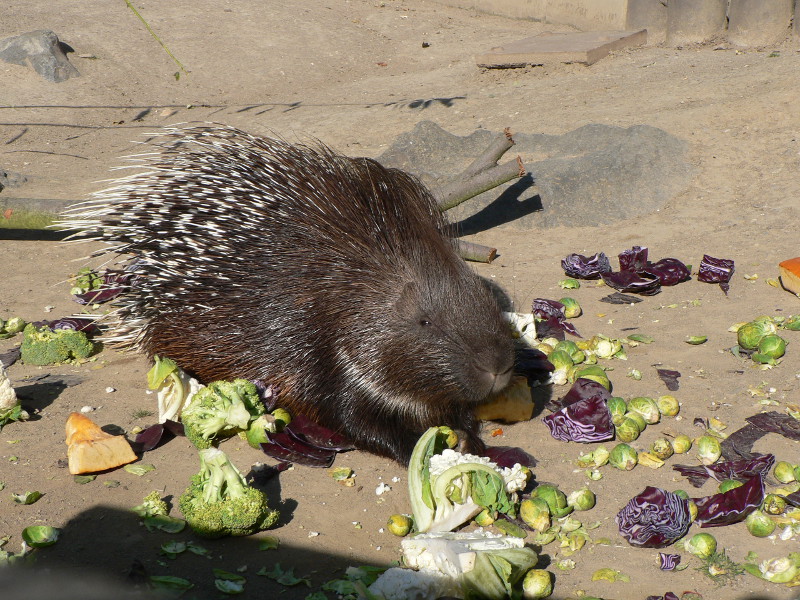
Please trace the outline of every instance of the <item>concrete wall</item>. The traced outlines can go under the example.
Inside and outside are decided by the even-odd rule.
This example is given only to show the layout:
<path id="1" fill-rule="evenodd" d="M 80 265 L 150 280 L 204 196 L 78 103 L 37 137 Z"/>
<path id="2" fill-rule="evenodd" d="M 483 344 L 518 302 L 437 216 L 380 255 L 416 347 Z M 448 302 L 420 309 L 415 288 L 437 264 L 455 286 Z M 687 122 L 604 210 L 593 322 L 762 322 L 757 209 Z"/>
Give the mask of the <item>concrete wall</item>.
<path id="1" fill-rule="evenodd" d="M 540 21 L 570 25 L 585 31 L 625 29 L 628 0 L 437 0 L 442 4 L 516 18 L 525 18 Z"/>
<path id="2" fill-rule="evenodd" d="M 649 44 L 667 43 L 673 47 L 727 37 L 730 43 L 741 46 L 762 46 L 778 43 L 789 35 L 793 15 L 795 36 L 800 34 L 800 0 L 436 0 L 442 4 L 516 18 L 522 18 L 574 26 L 581 31 L 632 30 L 647 29 Z"/>

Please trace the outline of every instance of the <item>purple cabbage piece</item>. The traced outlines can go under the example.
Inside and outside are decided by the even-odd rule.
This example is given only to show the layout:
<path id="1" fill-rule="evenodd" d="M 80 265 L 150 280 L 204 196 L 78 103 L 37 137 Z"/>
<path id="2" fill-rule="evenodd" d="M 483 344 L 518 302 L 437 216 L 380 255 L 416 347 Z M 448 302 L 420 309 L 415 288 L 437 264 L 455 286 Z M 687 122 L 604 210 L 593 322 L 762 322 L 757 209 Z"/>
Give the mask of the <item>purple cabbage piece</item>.
<path id="1" fill-rule="evenodd" d="M 648 596 L 646 600 L 680 600 L 676 593 L 671 592 L 667 592 L 662 596 Z M 669 555 L 672 556 L 678 556 L 678 564 L 680 561 L 679 555 Z"/>
<path id="2" fill-rule="evenodd" d="M 534 348 L 521 348 L 516 351 L 515 356 L 514 372 L 527 377 L 537 379 L 544 379 L 554 370 L 554 366 L 549 361 L 546 354 Z"/>
<path id="3" fill-rule="evenodd" d="M 673 391 L 677 391 L 679 388 L 679 383 L 678 379 L 681 377 L 681 373 L 679 371 L 666 369 L 661 369 L 657 368 L 657 373 L 659 377 L 665 384 L 668 390 Z"/>
<path id="4" fill-rule="evenodd" d="M 611 268 L 609 260 L 604 253 L 597 253 L 590 257 L 577 254 L 571 254 L 564 258 L 561 262 L 562 267 L 568 276 L 584 279 L 598 279 L 602 273 L 610 272 Z"/>
<path id="5" fill-rule="evenodd" d="M 729 259 L 722 259 L 714 258 L 708 255 L 704 255 L 701 261 L 698 272 L 698 280 L 702 282 L 711 283 L 718 283 L 727 296 L 729 288 L 729 282 L 735 270 L 734 261 Z"/>
<path id="6" fill-rule="evenodd" d="M 96 323 L 96 319 L 92 317 L 78 316 L 63 317 L 49 323 L 49 327 L 54 330 L 62 329 L 69 330 L 81 331 L 90 336 L 98 334 L 100 330 Z"/>
<path id="7" fill-rule="evenodd" d="M 733 524 L 741 521 L 760 506 L 764 498 L 764 481 L 759 473 L 743 485 L 725 492 L 701 498 L 693 498 L 698 510 L 696 520 L 703 528 Z"/>
<path id="8" fill-rule="evenodd" d="M 16 346 L 0 354 L 0 361 L 6 368 L 10 366 L 15 363 L 19 359 L 21 354 L 21 350 L 20 346 Z"/>
<path id="9" fill-rule="evenodd" d="M 656 548 L 666 547 L 685 535 L 691 524 L 688 500 L 677 495 L 659 488 L 648 486 L 643 492 L 631 499 L 627 505 L 617 514 L 615 521 L 619 528 L 620 534 L 633 546 Z"/>
<path id="10" fill-rule="evenodd" d="M 259 464 L 253 466 L 250 472 L 254 484 L 259 487 L 263 487 L 267 482 L 286 470 L 291 466 L 290 462 L 281 461 L 274 465 Z"/>
<path id="11" fill-rule="evenodd" d="M 660 563 L 660 569 L 666 571 L 671 571 L 675 570 L 681 561 L 681 555 L 677 554 L 673 554 L 659 553 Z"/>
<path id="12" fill-rule="evenodd" d="M 603 281 L 609 286 L 622 292 L 635 293 L 648 296 L 660 293 L 660 282 L 658 276 L 645 273 L 640 274 L 633 271 L 622 271 L 618 272 L 611 272 L 602 274 Z"/>
<path id="13" fill-rule="evenodd" d="M 548 403 L 548 407 L 555 411 L 562 409 L 579 401 L 592 398 L 601 400 L 605 403 L 611 396 L 610 392 L 601 384 L 596 381 L 585 378 L 577 378 L 567 393 L 558 400 L 552 400 Z"/>
<path id="14" fill-rule="evenodd" d="M 581 337 L 573 325 L 566 321 L 565 306 L 560 302 L 541 298 L 533 299 L 532 312 L 537 321 L 537 333 L 540 338 L 549 337 L 541 330 L 545 329 L 552 330 L 562 330 L 577 337 Z M 544 326 L 540 326 L 539 321 L 544 321 Z"/>
<path id="15" fill-rule="evenodd" d="M 588 443 L 608 440 L 614 438 L 614 428 L 611 418 L 611 414 L 605 401 L 597 396 L 592 396 L 571 404 L 560 410 L 543 418 L 553 437 L 558 440 Z"/>
<path id="16" fill-rule="evenodd" d="M 342 452 L 355 449 L 355 447 L 349 440 L 342 435 L 330 429 L 323 427 L 312 421 L 303 415 L 298 414 L 293 417 L 291 421 L 284 431 L 297 440 L 314 448 L 327 451 Z"/>
<path id="17" fill-rule="evenodd" d="M 163 424 L 159 423 L 148 427 L 136 435 L 135 441 L 131 444 L 136 452 L 146 452 L 154 449 L 176 436 L 184 436 L 183 424 L 172 420 L 166 420 Z"/>
<path id="18" fill-rule="evenodd" d="M 648 264 L 648 247 L 634 246 L 630 250 L 626 250 L 618 255 L 620 271 L 630 271 L 638 273 L 642 271 Z"/>
<path id="19" fill-rule="evenodd" d="M 641 272 L 658 277 L 659 281 L 662 286 L 672 286 L 690 279 L 691 275 L 687 266 L 679 260 L 674 258 L 665 258 L 653 263 L 648 264 Z"/>
<path id="20" fill-rule="evenodd" d="M 733 479 L 739 481 L 746 481 L 757 475 L 767 476 L 775 461 L 774 454 L 762 454 L 748 460 L 732 460 L 720 462 L 710 465 L 691 466 L 687 465 L 674 465 L 673 469 L 685 476 L 694 487 L 701 487 L 710 477 L 720 482 L 728 479 Z"/>
<path id="21" fill-rule="evenodd" d="M 103 282 L 100 288 L 80 294 L 74 295 L 75 301 L 82 305 L 102 303 L 108 302 L 129 289 L 134 274 L 122 271 L 114 270 L 106 270 L 103 274 Z"/>
<path id="22" fill-rule="evenodd" d="M 326 468 L 332 465 L 336 455 L 336 451 L 319 449 L 304 443 L 285 433 L 268 433 L 270 442 L 261 444 L 262 450 L 268 455 L 277 460 L 295 463 L 311 467 Z"/>
<path id="23" fill-rule="evenodd" d="M 535 458 L 520 448 L 509 446 L 495 446 L 493 447 L 487 447 L 482 454 L 501 467 L 506 468 L 510 468 L 517 464 L 533 468 L 537 463 Z"/>

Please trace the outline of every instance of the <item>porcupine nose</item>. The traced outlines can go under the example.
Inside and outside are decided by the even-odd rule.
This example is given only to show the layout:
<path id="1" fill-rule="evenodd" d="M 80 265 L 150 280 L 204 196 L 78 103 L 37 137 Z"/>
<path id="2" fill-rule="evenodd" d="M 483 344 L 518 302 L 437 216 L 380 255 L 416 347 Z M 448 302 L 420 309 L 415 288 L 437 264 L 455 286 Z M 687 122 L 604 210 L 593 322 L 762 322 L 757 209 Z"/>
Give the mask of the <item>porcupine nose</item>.
<path id="1" fill-rule="evenodd" d="M 477 369 L 479 380 L 480 388 L 486 392 L 486 395 L 497 393 L 506 387 L 510 381 L 513 371 L 513 353 L 509 354 L 503 353 L 497 353 L 478 363 Z"/>

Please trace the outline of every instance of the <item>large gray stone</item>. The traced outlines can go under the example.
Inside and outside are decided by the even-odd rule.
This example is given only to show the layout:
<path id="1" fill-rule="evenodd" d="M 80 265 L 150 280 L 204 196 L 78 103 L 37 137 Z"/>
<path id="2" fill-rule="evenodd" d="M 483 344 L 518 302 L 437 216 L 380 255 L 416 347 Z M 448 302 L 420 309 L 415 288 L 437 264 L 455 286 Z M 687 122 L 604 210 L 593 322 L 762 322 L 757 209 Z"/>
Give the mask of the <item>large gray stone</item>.
<path id="1" fill-rule="evenodd" d="M 520 153 L 530 175 L 477 196 L 448 212 L 449 220 L 456 223 L 462 233 L 469 234 L 506 223 L 519 228 L 566 226 L 597 226 L 654 212 L 687 187 L 694 172 L 686 160 L 687 144 L 662 130 L 646 125 L 638 125 L 624 128 L 598 124 L 590 124 L 560 136 L 514 133 L 515 145 L 502 160 L 507 160 Z M 412 131 L 401 135 L 388 150 L 377 159 L 384 164 L 413 172 L 432 188 L 448 183 L 487 147 L 496 134 L 481 129 L 463 138 L 449 133 L 430 121 L 419 122 Z"/>
<path id="2" fill-rule="evenodd" d="M 43 77 L 49 81 L 59 83 L 71 77 L 80 76 L 79 72 L 69 61 L 55 33 L 48 30 L 39 30 L 0 40 L 0 60 L 18 65 L 29 66 Z"/>

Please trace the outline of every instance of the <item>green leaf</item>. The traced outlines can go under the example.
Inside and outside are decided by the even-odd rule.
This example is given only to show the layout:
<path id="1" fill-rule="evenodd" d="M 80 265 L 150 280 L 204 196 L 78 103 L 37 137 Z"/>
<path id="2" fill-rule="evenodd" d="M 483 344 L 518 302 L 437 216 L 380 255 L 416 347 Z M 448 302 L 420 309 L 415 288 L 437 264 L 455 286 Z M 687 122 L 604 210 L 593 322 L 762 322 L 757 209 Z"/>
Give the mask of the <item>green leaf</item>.
<path id="1" fill-rule="evenodd" d="M 224 580 L 241 582 L 245 582 L 246 578 L 239 574 L 216 568 L 214 568 L 213 571 L 215 578 Z"/>
<path id="2" fill-rule="evenodd" d="M 154 589 L 168 591 L 184 591 L 192 588 L 195 586 L 188 580 L 183 578 L 171 576 L 150 576 L 149 580 Z"/>
<path id="3" fill-rule="evenodd" d="M 319 591 L 315 591 L 307 595 L 304 600 L 328 600 L 328 598 L 323 592 Z"/>
<path id="4" fill-rule="evenodd" d="M 84 475 L 74 475 L 73 479 L 75 483 L 82 485 L 89 483 L 95 480 L 97 476 L 95 475 L 88 475 L 82 474 Z"/>
<path id="5" fill-rule="evenodd" d="M 142 520 L 148 531 L 160 530 L 169 533 L 179 533 L 185 528 L 186 524 L 184 520 L 167 516 L 168 515 L 156 515 L 154 516 L 146 517 Z"/>
<path id="6" fill-rule="evenodd" d="M 182 553 L 187 550 L 187 544 L 184 542 L 175 541 L 171 542 L 168 542 L 161 545 L 161 552 L 169 558 L 173 559 L 177 557 L 177 555 Z"/>
<path id="7" fill-rule="evenodd" d="M 632 334 L 627 336 L 627 339 L 637 342 L 647 344 L 654 342 L 654 338 L 652 336 L 645 334 Z"/>
<path id="8" fill-rule="evenodd" d="M 278 548 L 279 544 L 279 538 L 272 536 L 267 536 L 259 541 L 258 549 L 259 551 L 274 550 Z"/>
<path id="9" fill-rule="evenodd" d="M 155 466 L 148 464 L 128 464 L 123 467 L 124 470 L 130 473 L 138 476 L 142 476 L 146 474 L 151 471 L 155 470 Z"/>
<path id="10" fill-rule="evenodd" d="M 168 358 L 160 358 L 157 354 L 154 358 L 155 363 L 153 367 L 148 371 L 147 376 L 148 385 L 149 389 L 154 390 L 158 389 L 167 377 L 178 370 L 177 364 L 172 360 Z"/>
<path id="11" fill-rule="evenodd" d="M 606 580 L 613 583 L 619 581 L 626 582 L 630 582 L 630 577 L 617 570 L 610 568 L 600 568 L 592 574 L 592 581 Z"/>
<path id="12" fill-rule="evenodd" d="M 688 344 L 693 345 L 698 345 L 702 344 L 706 342 L 708 338 L 707 336 L 690 336 L 684 341 Z"/>
<path id="13" fill-rule="evenodd" d="M 231 595 L 243 594 L 245 581 L 236 581 L 221 579 L 215 579 L 214 584 L 216 589 L 224 594 Z"/>
<path id="14" fill-rule="evenodd" d="M 196 555 L 202 556 L 206 556 L 210 554 L 210 550 L 192 542 L 187 542 L 186 547 L 187 545 L 187 550 Z"/>
<path id="15" fill-rule="evenodd" d="M 61 530 L 57 528 L 48 526 L 28 526 L 22 532 L 22 539 L 30 546 L 36 548 L 49 546 L 56 543 L 59 537 Z"/>
<path id="16" fill-rule="evenodd" d="M 38 491 L 29 491 L 21 494 L 11 494 L 12 498 L 16 503 L 25 505 L 29 505 L 34 503 L 44 495 Z"/>
<path id="17" fill-rule="evenodd" d="M 293 568 L 285 570 L 283 570 L 279 563 L 276 563 L 271 571 L 267 571 L 266 567 L 262 567 L 256 574 L 267 577 L 285 586 L 293 586 L 303 583 L 309 587 L 311 584 L 308 579 L 296 577 L 293 572 Z"/>

